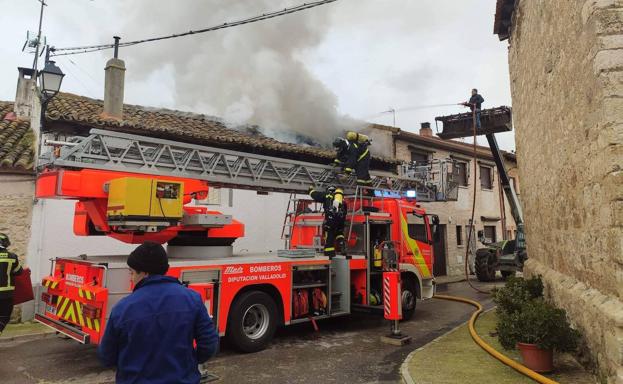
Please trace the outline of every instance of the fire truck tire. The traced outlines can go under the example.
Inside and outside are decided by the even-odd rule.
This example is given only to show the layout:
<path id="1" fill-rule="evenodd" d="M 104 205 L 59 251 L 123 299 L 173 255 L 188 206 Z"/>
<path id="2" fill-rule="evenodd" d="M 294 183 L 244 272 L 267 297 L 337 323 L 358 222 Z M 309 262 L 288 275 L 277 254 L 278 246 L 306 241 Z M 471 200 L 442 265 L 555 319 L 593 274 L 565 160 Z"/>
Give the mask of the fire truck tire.
<path id="1" fill-rule="evenodd" d="M 475 265 L 475 269 L 476 275 L 479 281 L 484 282 L 489 282 L 495 280 L 496 268 L 496 262 L 495 253 L 487 249 L 478 249 L 476 252 Z"/>
<path id="2" fill-rule="evenodd" d="M 407 278 L 403 280 L 401 289 L 402 291 L 402 320 L 406 321 L 410 320 L 413 316 L 416 310 L 417 294 L 416 290 L 415 281 L 411 278 Z"/>
<path id="3" fill-rule="evenodd" d="M 278 309 L 273 299 L 267 293 L 259 291 L 250 291 L 242 294 L 235 300 L 231 308 L 228 322 L 226 335 L 229 342 L 238 350 L 245 353 L 250 353 L 260 351 L 266 348 L 269 343 L 272 339 L 276 330 L 278 322 Z"/>

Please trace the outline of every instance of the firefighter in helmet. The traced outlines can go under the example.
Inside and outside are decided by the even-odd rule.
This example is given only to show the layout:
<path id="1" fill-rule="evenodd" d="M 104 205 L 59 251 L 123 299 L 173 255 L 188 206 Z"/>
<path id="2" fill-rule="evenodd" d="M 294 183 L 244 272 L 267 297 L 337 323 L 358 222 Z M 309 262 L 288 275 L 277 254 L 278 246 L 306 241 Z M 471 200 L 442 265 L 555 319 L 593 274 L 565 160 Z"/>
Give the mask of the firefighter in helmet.
<path id="1" fill-rule="evenodd" d="M 355 155 L 350 158 L 351 162 L 354 166 L 355 171 L 357 178 L 357 182 L 359 185 L 368 186 L 371 182 L 371 178 L 369 172 L 370 160 L 371 156 L 368 148 L 371 142 L 370 138 L 366 135 L 351 131 L 348 131 L 345 139 L 354 144 L 356 150 Z"/>
<path id="2" fill-rule="evenodd" d="M 369 173 L 370 159 L 369 145 L 371 144 L 370 138 L 366 135 L 352 131 L 348 131 L 345 138 L 339 138 L 334 141 L 333 145 L 336 150 L 336 158 L 333 165 L 341 166 L 343 171 L 348 174 L 355 173 L 357 178 L 357 184 L 363 186 L 369 186 L 371 182 L 371 178 Z"/>
<path id="3" fill-rule="evenodd" d="M 311 187 L 309 191 L 310 197 L 315 201 L 323 204 L 324 212 L 323 231 L 324 243 L 324 255 L 328 256 L 331 258 L 336 255 L 336 245 L 342 254 L 346 256 L 346 246 L 344 236 L 344 226 L 347 210 L 346 204 L 343 199 L 343 190 L 334 186 L 330 186 L 326 191 L 318 191 Z"/>
<path id="4" fill-rule="evenodd" d="M 14 276 L 18 275 L 22 273 L 22 268 L 19 263 L 18 257 L 13 253 L 9 252 L 7 248 L 10 246 L 10 241 L 8 236 L 4 233 L 0 233 L 0 334 L 9 322 L 13 308 L 13 296 L 15 288 L 14 281 Z"/>

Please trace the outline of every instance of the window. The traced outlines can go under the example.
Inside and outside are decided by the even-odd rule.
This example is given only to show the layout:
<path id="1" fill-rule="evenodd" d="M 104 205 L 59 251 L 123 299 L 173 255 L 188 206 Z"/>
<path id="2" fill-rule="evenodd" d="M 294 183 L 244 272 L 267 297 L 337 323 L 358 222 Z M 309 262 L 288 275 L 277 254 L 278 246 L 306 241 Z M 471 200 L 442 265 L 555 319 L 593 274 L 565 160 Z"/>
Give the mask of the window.
<path id="1" fill-rule="evenodd" d="M 493 188 L 492 179 L 492 168 L 487 166 L 482 166 L 481 164 L 480 169 L 480 180 L 481 188 L 486 189 L 491 189 Z"/>
<path id="2" fill-rule="evenodd" d="M 484 226 L 484 235 L 487 240 L 491 242 L 495 242 L 497 241 L 496 236 L 496 227 L 494 226 Z"/>
<path id="3" fill-rule="evenodd" d="M 510 240 L 514 239 L 513 231 L 512 230 L 508 230 L 506 231 L 507 233 L 507 239 Z"/>
<path id="4" fill-rule="evenodd" d="M 425 152 L 415 151 L 411 151 L 411 160 L 412 162 L 416 162 L 418 164 L 427 163 L 429 160 L 429 154 Z"/>
<path id="5" fill-rule="evenodd" d="M 457 246 L 459 246 L 463 245 L 463 237 L 462 226 L 458 225 L 456 227 L 456 238 Z"/>
<path id="6" fill-rule="evenodd" d="M 460 186 L 466 186 L 468 185 L 468 181 L 467 168 L 468 163 L 464 162 L 457 162 L 456 165 L 458 169 L 458 182 Z"/>
<path id="7" fill-rule="evenodd" d="M 426 229 L 424 219 L 424 217 L 413 214 L 408 216 L 408 233 L 411 238 L 417 241 L 426 242 L 428 241 Z"/>

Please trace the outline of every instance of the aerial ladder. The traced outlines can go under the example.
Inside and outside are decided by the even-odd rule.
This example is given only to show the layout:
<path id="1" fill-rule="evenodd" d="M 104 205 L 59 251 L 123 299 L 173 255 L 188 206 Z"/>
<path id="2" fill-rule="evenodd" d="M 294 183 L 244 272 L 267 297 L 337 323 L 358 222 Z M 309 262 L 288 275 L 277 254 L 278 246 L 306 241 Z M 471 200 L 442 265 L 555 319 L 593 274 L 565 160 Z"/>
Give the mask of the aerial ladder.
<path id="1" fill-rule="evenodd" d="M 488 243 L 481 232 L 478 237 L 486 247 L 476 250 L 476 275 L 480 281 L 491 281 L 495 279 L 495 274 L 498 269 L 504 277 L 514 275 L 516 271 L 522 271 L 524 262 L 527 258 L 523 212 L 517 194 L 505 168 L 501 151 L 495 137 L 495 133 L 512 131 L 512 111 L 510 107 L 502 106 L 503 107 L 481 110 L 481 127 L 476 129 L 475 135 L 485 135 L 498 171 L 502 188 L 510 206 L 511 214 L 516 224 L 515 239 L 494 243 Z M 474 135 L 474 117 L 472 112 L 436 117 L 436 121 L 441 121 L 443 125 L 443 131 L 437 135 L 443 139 L 471 137 Z"/>

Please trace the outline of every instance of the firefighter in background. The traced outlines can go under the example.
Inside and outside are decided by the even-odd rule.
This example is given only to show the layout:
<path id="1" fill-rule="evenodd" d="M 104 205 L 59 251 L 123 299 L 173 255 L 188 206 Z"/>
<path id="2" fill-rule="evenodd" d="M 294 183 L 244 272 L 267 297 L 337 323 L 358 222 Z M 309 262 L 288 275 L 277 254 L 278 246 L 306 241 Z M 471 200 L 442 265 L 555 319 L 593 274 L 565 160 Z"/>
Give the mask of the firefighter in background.
<path id="1" fill-rule="evenodd" d="M 315 201 L 323 204 L 324 212 L 323 230 L 324 246 L 324 255 L 333 258 L 336 254 L 336 244 L 342 254 L 346 256 L 346 246 L 344 236 L 344 226 L 347 210 L 346 204 L 343 199 L 343 190 L 332 186 L 325 191 L 318 191 L 311 187 L 309 191 L 310 197 Z"/>
<path id="2" fill-rule="evenodd" d="M 15 288 L 14 281 L 14 276 L 18 275 L 22 273 L 22 268 L 19 263 L 17 255 L 8 251 L 7 249 L 10 245 L 9 237 L 5 233 L 0 233 L 0 334 L 9 322 L 13 308 L 13 296 Z"/>

